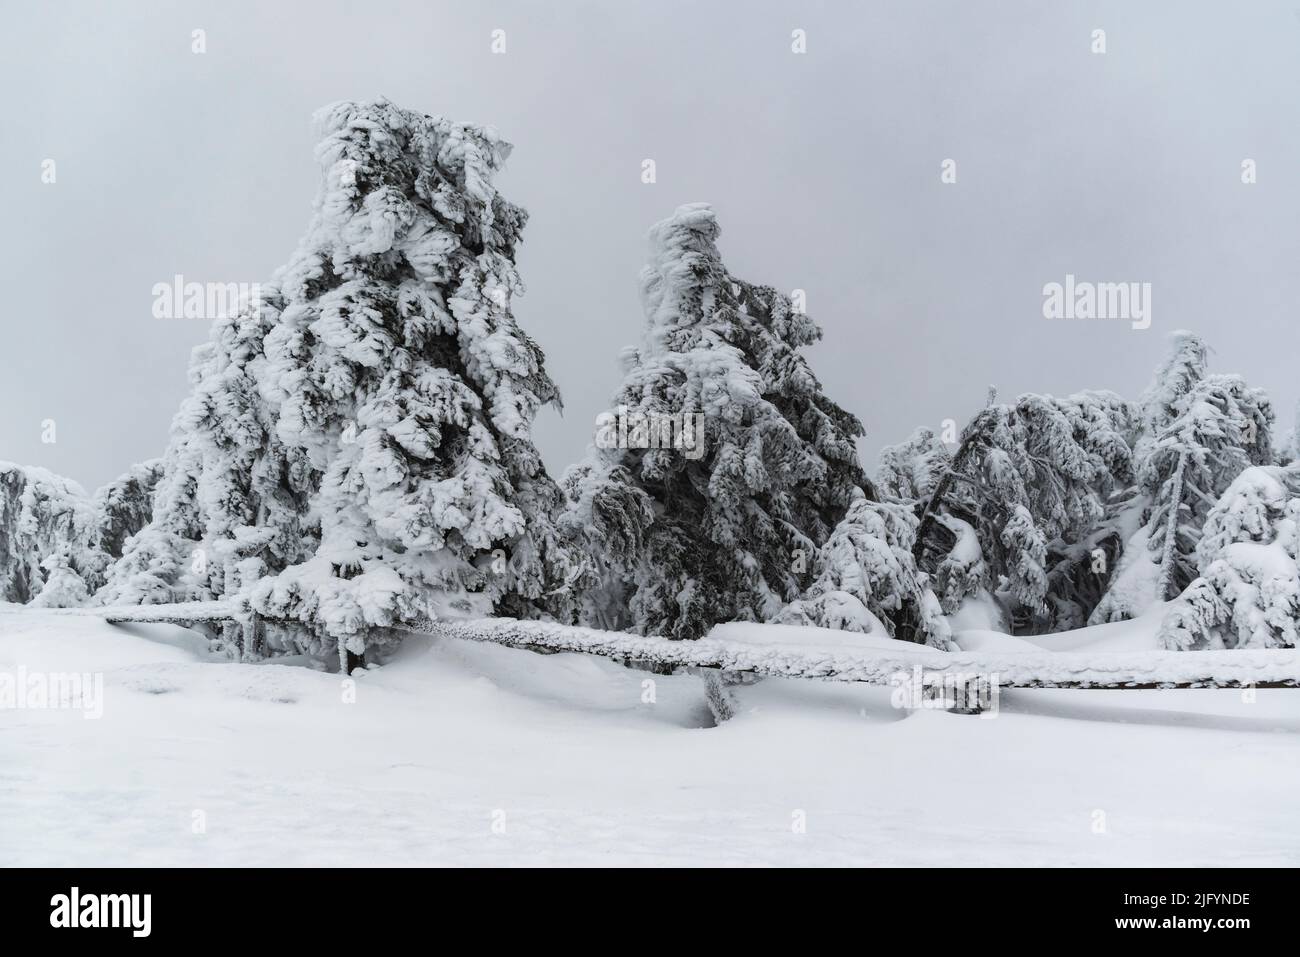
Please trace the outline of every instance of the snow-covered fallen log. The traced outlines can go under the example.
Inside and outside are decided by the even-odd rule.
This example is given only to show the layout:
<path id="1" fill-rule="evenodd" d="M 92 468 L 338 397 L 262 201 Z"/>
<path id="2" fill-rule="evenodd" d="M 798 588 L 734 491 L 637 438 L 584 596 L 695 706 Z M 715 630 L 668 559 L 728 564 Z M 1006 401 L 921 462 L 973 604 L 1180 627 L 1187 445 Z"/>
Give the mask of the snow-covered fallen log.
<path id="1" fill-rule="evenodd" d="M 411 632 L 536 650 L 585 653 L 662 669 L 701 668 L 768 677 L 807 678 L 889 685 L 916 673 L 995 683 L 1004 687 L 1106 688 L 1300 686 L 1300 649 L 1185 651 L 944 651 L 881 637 L 821 629 L 735 623 L 716 627 L 707 637 L 692 641 L 678 641 L 541 622 L 501 619 L 432 621 Z M 0 613 L 99 617 L 110 622 L 178 623 L 230 621 L 255 628 L 247 606 L 237 600 L 171 604 L 30 611 L 13 605 Z"/>
<path id="2" fill-rule="evenodd" d="M 694 641 L 675 641 L 530 621 L 492 619 L 476 621 L 443 621 L 429 624 L 428 634 L 514 646 L 585 653 L 667 667 L 702 667 L 774 677 L 813 678 L 888 685 L 919 668 L 926 674 L 992 680 L 1004 687 L 1228 687 L 1250 685 L 1300 685 L 1300 651 L 1289 649 L 1183 652 L 1161 651 L 1109 652 L 942 652 L 919 645 L 815 629 L 785 629 L 778 626 L 721 625 L 710 636 Z M 823 646 L 808 638 L 811 631 L 826 635 Z"/>

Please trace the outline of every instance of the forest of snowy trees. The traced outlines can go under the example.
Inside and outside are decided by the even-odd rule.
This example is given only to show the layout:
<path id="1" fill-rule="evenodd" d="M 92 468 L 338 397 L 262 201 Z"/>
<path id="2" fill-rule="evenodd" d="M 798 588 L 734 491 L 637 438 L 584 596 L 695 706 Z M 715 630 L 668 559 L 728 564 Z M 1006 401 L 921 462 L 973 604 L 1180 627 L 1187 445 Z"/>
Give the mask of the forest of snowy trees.
<path id="1" fill-rule="evenodd" d="M 719 219 L 707 204 L 684 205 L 653 227 L 640 285 L 645 327 L 641 343 L 628 351 L 610 406 L 629 427 L 613 442 L 597 442 L 557 480 L 546 470 L 532 433 L 538 408 L 561 401 L 540 348 L 515 321 L 511 301 L 524 288 L 515 262 L 528 214 L 493 185 L 511 147 L 493 132 L 377 102 L 333 104 L 318 113 L 320 188 L 303 240 L 252 303 L 217 321 L 190 363 L 192 390 L 175 417 L 168 448 L 93 495 L 41 469 L 0 464 L 0 600 L 48 607 L 170 603 L 242 595 L 267 622 L 266 651 L 340 658 L 397 642 L 405 627 L 445 616 L 533 618 L 691 640 L 733 620 L 808 625 L 882 635 L 948 649 L 955 619 L 1014 634 L 1044 634 L 1136 617 L 1165 605 L 1160 641 L 1170 649 L 1296 646 L 1300 596 L 1300 449 L 1274 436 L 1274 411 L 1264 391 L 1210 367 L 1207 344 L 1190 332 L 1176 332 L 1148 388 L 1133 400 L 1105 391 L 976 403 L 956 443 L 925 427 L 883 451 L 873 480 L 858 459 L 859 420 L 825 393 L 803 350 L 823 333 L 785 292 L 734 276 L 721 259 Z"/>

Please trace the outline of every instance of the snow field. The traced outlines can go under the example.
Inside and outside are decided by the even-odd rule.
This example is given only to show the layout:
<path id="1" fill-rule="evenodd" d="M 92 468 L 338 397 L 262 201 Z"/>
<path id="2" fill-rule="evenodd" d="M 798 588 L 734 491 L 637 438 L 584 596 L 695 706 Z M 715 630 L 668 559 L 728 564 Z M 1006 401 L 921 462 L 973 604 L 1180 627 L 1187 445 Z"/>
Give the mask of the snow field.
<path id="1" fill-rule="evenodd" d="M 0 670 L 103 671 L 104 715 L 95 721 L 67 709 L 0 712 L 0 864 L 89 865 L 865 865 L 1282 865 L 1300 863 L 1300 838 L 1290 824 L 1299 777 L 1300 696 L 1289 690 L 1233 691 L 1004 691 L 996 718 L 895 709 L 888 687 L 774 678 L 737 688 L 738 717 L 713 728 L 697 676 L 656 676 L 581 654 L 548 655 L 456 640 L 412 641 L 396 660 L 357 677 L 351 705 L 339 676 L 289 664 L 231 664 L 208 661 L 202 639 L 173 625 L 112 626 L 97 620 L 29 614 L 0 616 Z"/>

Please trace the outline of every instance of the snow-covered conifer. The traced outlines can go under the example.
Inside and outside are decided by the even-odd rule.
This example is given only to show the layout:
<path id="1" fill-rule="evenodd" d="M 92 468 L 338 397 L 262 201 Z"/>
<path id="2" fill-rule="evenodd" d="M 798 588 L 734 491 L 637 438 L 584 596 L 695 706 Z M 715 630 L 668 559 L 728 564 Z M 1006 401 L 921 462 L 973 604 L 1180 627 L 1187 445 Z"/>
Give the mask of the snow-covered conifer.
<path id="1" fill-rule="evenodd" d="M 820 338 L 820 328 L 779 291 L 737 279 L 724 266 L 716 244 L 720 226 L 708 204 L 685 205 L 650 231 L 650 261 L 642 274 L 642 297 L 648 325 L 642 346 L 625 354 L 626 378 L 613 403 L 614 414 L 638 424 L 624 441 L 600 442 L 566 478 L 568 529 L 583 536 L 594 557 L 595 580 L 586 590 L 585 618 L 593 623 L 679 638 L 699 637 L 714 623 L 731 620 L 769 620 L 801 593 L 815 555 L 848 508 L 855 490 L 872 488 L 859 464 L 854 443 L 863 430 L 858 420 L 828 399 L 800 350 Z M 676 440 L 658 441 L 659 427 L 674 421 L 684 426 Z"/>
<path id="2" fill-rule="evenodd" d="M 575 562 L 554 531 L 563 496 L 545 471 L 531 437 L 531 421 L 540 404 L 559 401 L 538 347 L 513 321 L 510 300 L 523 289 L 513 259 L 526 213 L 500 196 L 491 181 L 511 149 L 494 131 L 408 111 L 383 101 L 333 104 L 317 113 L 323 179 L 312 222 L 289 262 L 261 287 L 261 298 L 214 324 L 209 343 L 195 351 L 190 374 L 195 387 L 176 417 L 150 524 L 133 537 L 96 598 L 106 603 L 202 599 L 242 590 L 269 621 L 297 625 L 290 638 L 303 651 L 347 657 L 394 636 L 391 630 L 444 614 L 530 616 L 552 607 L 565 612 L 565 590 Z"/>
<path id="3" fill-rule="evenodd" d="M 538 347 L 514 322 L 510 300 L 523 289 L 513 258 L 527 213 L 503 198 L 491 182 L 511 149 L 493 130 L 431 117 L 381 102 L 333 104 L 318 113 L 323 184 L 309 231 L 276 282 L 279 316 L 265 340 L 267 363 L 260 390 L 278 409 L 275 434 L 291 457 L 302 454 L 319 480 L 308 506 L 320 523 L 316 553 L 257 584 L 252 601 L 264 615 L 301 622 L 328 644 L 358 655 L 387 629 L 441 615 L 536 614 L 540 605 L 561 604 L 572 564 L 552 525 L 563 498 L 543 467 L 530 430 L 539 406 L 560 401 Z"/>
<path id="4" fill-rule="evenodd" d="M 943 474 L 950 464 L 952 456 L 947 446 L 932 430 L 923 427 L 917 429 L 902 443 L 886 447 L 881 451 L 877 471 L 876 488 L 882 495 L 904 500 L 927 500 L 934 492 Z"/>
<path id="5" fill-rule="evenodd" d="M 42 572 L 46 559 L 56 562 L 57 577 L 64 577 L 65 570 L 91 591 L 103 583 L 106 568 L 120 555 L 125 540 L 149 520 L 153 486 L 160 474 L 157 462 L 141 464 L 89 497 L 77 483 L 39 468 L 0 463 L 0 600 L 27 602 L 40 593 L 47 575 Z"/>
<path id="6" fill-rule="evenodd" d="M 94 543 L 107 554 L 114 557 L 120 556 L 127 539 L 150 521 L 152 514 L 153 493 L 162 474 L 162 459 L 153 459 L 135 465 L 115 480 L 97 489 L 92 498 L 95 515 Z"/>
<path id="7" fill-rule="evenodd" d="M 1294 423 L 1284 442 L 1279 442 L 1278 455 L 1278 464 L 1287 465 L 1300 460 L 1300 403 L 1298 403 L 1295 412 Z"/>
<path id="8" fill-rule="evenodd" d="M 1198 575 L 1169 608 L 1161 627 L 1160 640 L 1165 647 L 1179 649 L 1202 647 L 1295 647 L 1300 629 L 1300 466 L 1257 466 L 1246 469 L 1234 480 L 1208 514 L 1197 549 Z"/>
<path id="9" fill-rule="evenodd" d="M 1152 379 L 1140 398 L 1144 430 L 1148 436 L 1155 437 L 1164 431 L 1174 419 L 1178 417 L 1188 394 L 1208 373 L 1208 348 L 1201 337 L 1186 330 L 1176 330 L 1169 334 L 1170 349 L 1155 371 Z"/>
<path id="10" fill-rule="evenodd" d="M 155 487 L 162 475 L 162 459 L 154 459 L 134 466 L 118 478 L 96 490 L 91 499 L 91 523 L 84 533 L 84 547 L 76 564 L 78 573 L 92 593 L 105 584 L 108 569 L 122 554 L 128 540 L 151 521 Z"/>
<path id="11" fill-rule="evenodd" d="M 1238 375 L 1211 375 L 1199 381 L 1173 405 L 1173 416 L 1144 449 L 1144 458 L 1139 467 L 1139 483 L 1151 498 L 1151 509 L 1146 525 L 1148 549 L 1154 554 L 1157 571 L 1154 598 L 1164 601 L 1177 595 L 1195 576 L 1195 557 L 1202 524 L 1214 503 L 1237 475 L 1250 466 L 1271 463 L 1270 429 L 1274 413 L 1263 391 L 1249 388 Z"/>
<path id="12" fill-rule="evenodd" d="M 33 607 L 48 608 L 60 608 L 79 607 L 85 604 L 89 595 L 85 581 L 71 566 L 70 548 L 65 548 L 46 557 L 41 563 L 41 567 L 45 573 L 45 580 L 38 594 L 29 602 Z"/>
<path id="13" fill-rule="evenodd" d="M 1249 466 L 1273 462 L 1271 443 L 1272 410 L 1263 391 L 1249 388 L 1238 376 L 1210 375 L 1207 363 L 1208 349 L 1199 336 L 1181 330 L 1171 334 L 1171 347 L 1142 396 L 1142 433 L 1135 445 L 1136 483 L 1115 526 L 1123 529 L 1123 547 L 1117 555 L 1105 592 L 1088 619 L 1093 624 L 1136 617 L 1156 602 L 1173 598 L 1195 578 L 1197 543 L 1210 508 L 1237 475 Z"/>
<path id="14" fill-rule="evenodd" d="M 947 649 L 951 631 L 925 577 L 918 575 L 912 551 L 917 520 L 907 506 L 871 501 L 858 489 L 847 513 L 818 552 L 813 581 L 802 597 L 784 608 L 775 621 L 787 624 L 803 624 L 866 633 L 874 632 L 879 624 L 888 635 Z"/>
<path id="15" fill-rule="evenodd" d="M 0 462 L 0 601 L 26 603 L 40 592 L 44 578 L 40 563 L 48 556 L 65 549 L 70 560 L 79 566 L 87 532 L 94 520 L 90 501 L 80 484 L 42 469 Z"/>
<path id="16" fill-rule="evenodd" d="M 935 589 L 946 611 L 953 613 L 964 598 L 978 591 L 976 575 L 985 577 L 984 587 L 1007 603 L 1017 631 L 1049 631 L 1079 623 L 1092 608 L 1080 606 L 1077 582 L 1099 530 L 1111 513 L 1108 506 L 1113 494 L 1133 483 L 1131 444 L 1136 436 L 1136 408 L 1110 392 L 1085 392 L 1064 398 L 1026 393 L 1013 404 L 985 407 L 965 429 L 961 444 L 924 507 L 916 548 L 919 567 L 933 575 Z M 977 550 L 962 533 L 968 528 L 976 533 Z"/>

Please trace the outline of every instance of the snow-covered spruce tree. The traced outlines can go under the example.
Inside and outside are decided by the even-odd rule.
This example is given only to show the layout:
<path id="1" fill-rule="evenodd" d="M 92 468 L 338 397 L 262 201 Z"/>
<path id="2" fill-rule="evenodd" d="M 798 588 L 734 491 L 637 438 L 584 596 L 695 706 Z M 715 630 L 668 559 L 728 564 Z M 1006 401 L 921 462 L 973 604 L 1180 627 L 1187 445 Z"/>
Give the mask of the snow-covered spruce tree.
<path id="1" fill-rule="evenodd" d="M 543 470 L 529 431 L 537 406 L 559 398 L 542 368 L 542 354 L 510 317 L 509 297 L 521 288 L 512 257 L 526 214 L 500 197 L 489 182 L 510 149 L 491 132 L 377 103 L 338 103 L 317 114 L 324 181 L 308 233 L 287 265 L 235 316 L 215 322 L 209 343 L 197 350 L 190 370 L 195 389 L 176 417 L 151 524 L 133 538 L 97 598 L 105 603 L 198 600 L 246 590 L 258 612 L 293 629 L 271 628 L 302 651 L 360 655 L 368 641 L 390 638 L 388 629 L 448 612 L 536 615 L 539 603 L 562 610 L 569 555 L 557 545 L 550 517 L 561 507 L 561 494 Z"/>
<path id="2" fill-rule="evenodd" d="M 1171 355 L 1161 367 L 1143 399 L 1148 438 L 1140 445 L 1139 483 L 1151 502 L 1143 533 L 1155 566 L 1154 600 L 1174 598 L 1195 576 L 1195 555 L 1202 525 L 1211 507 L 1236 476 L 1249 466 L 1272 463 L 1271 434 L 1273 411 L 1264 392 L 1249 388 L 1239 376 L 1207 374 L 1205 362 L 1207 349 L 1199 337 L 1181 331 L 1174 334 Z"/>
<path id="3" fill-rule="evenodd" d="M 163 472 L 162 459 L 156 458 L 137 464 L 111 482 L 97 489 L 92 498 L 95 516 L 94 542 L 109 555 L 120 556 L 127 539 L 151 520 L 154 492 Z"/>
<path id="4" fill-rule="evenodd" d="M 72 575 L 91 591 L 103 583 L 105 570 L 120 554 L 124 540 L 146 523 L 158 470 L 155 463 L 143 463 L 89 497 L 79 484 L 39 468 L 0 463 L 0 600 L 27 602 L 39 595 L 53 570 L 66 585 Z M 64 589 L 64 602 L 81 593 L 74 589 Z"/>
<path id="5" fill-rule="evenodd" d="M 1284 441 L 1279 441 L 1277 451 L 1277 459 L 1279 464 L 1288 465 L 1300 460 L 1300 403 L 1298 403 L 1295 412 L 1294 424 Z"/>
<path id="6" fill-rule="evenodd" d="M 1142 613 L 1157 600 L 1158 556 L 1152 554 L 1150 519 L 1154 490 L 1137 483 L 1125 498 L 1127 506 L 1119 523 L 1122 527 L 1123 547 L 1113 556 L 1104 594 L 1089 616 L 1089 625 L 1129 619 Z M 1200 337 L 1185 330 L 1176 330 L 1169 334 L 1170 347 L 1139 400 L 1141 430 L 1134 444 L 1135 473 L 1140 477 L 1144 474 L 1144 465 L 1151 457 L 1156 437 L 1164 433 L 1191 391 L 1208 374 L 1208 349 Z M 1149 480 L 1154 474 L 1146 471 Z"/>
<path id="7" fill-rule="evenodd" d="M 79 572 L 86 533 L 94 520 L 90 501 L 80 484 L 42 469 L 0 462 L 0 601 L 27 603 L 40 592 L 45 578 L 40 564 L 50 555 L 65 549 L 75 570 Z"/>
<path id="8" fill-rule="evenodd" d="M 1147 525 L 1149 551 L 1158 556 L 1155 598 L 1162 601 L 1176 596 L 1195 576 L 1195 551 L 1202 525 L 1213 504 L 1236 476 L 1249 466 L 1268 464 L 1273 459 L 1269 439 L 1273 412 L 1263 391 L 1249 388 L 1239 376 L 1212 375 L 1198 383 L 1181 404 L 1177 415 L 1154 440 L 1138 474 L 1140 483 L 1152 497 L 1152 509 Z"/>
<path id="9" fill-rule="evenodd" d="M 1164 432 L 1171 422 L 1179 416 L 1189 393 L 1208 375 L 1208 348 L 1201 337 L 1186 330 L 1175 330 L 1167 336 L 1170 343 L 1169 352 L 1154 372 L 1152 380 L 1139 399 L 1145 439 L 1152 439 Z"/>
<path id="10" fill-rule="evenodd" d="M 1089 563 L 1100 539 L 1117 538 L 1107 527 L 1110 498 L 1133 482 L 1131 443 L 1136 437 L 1135 407 L 1109 392 L 1086 392 L 1065 398 L 1026 394 L 1011 405 L 991 406 L 981 411 L 964 430 L 961 444 L 924 505 L 915 548 L 919 568 L 931 575 L 945 611 L 954 612 L 966 596 L 978 591 L 971 577 L 980 570 L 986 576 L 985 587 L 1008 607 L 1015 631 L 1033 633 L 1079 626 L 1102 592 Z M 963 531 L 973 529 L 980 549 L 976 555 Z"/>
<path id="11" fill-rule="evenodd" d="M 154 459 L 136 465 L 113 481 L 96 490 L 91 499 L 91 525 L 85 532 L 85 547 L 78 570 L 88 589 L 93 592 L 105 584 L 108 569 L 120 558 L 129 538 L 148 524 L 152 517 L 154 492 L 162 473 L 162 459 Z"/>
<path id="12" fill-rule="evenodd" d="M 1171 334 L 1171 349 L 1142 397 L 1143 434 L 1135 446 L 1137 483 L 1125 513 L 1126 543 L 1104 595 L 1089 619 L 1092 624 L 1138 616 L 1154 603 L 1173 598 L 1196 577 L 1196 547 L 1209 509 L 1233 480 L 1245 467 L 1272 463 L 1271 430 L 1273 411 L 1263 391 L 1249 388 L 1240 377 L 1208 374 L 1206 345 L 1198 336 L 1181 330 Z"/>
<path id="13" fill-rule="evenodd" d="M 918 575 L 912 552 L 917 521 L 908 506 L 870 501 L 860 489 L 856 489 L 847 513 L 818 552 L 814 567 L 814 580 L 801 598 L 788 605 L 775 619 L 778 623 L 815 626 L 865 633 L 885 634 L 948 649 L 951 632 L 938 601 L 924 576 Z"/>
<path id="14" fill-rule="evenodd" d="M 33 607 L 50 608 L 65 608 L 82 606 L 88 601 L 89 593 L 82 575 L 73 569 L 71 561 L 71 547 L 66 547 L 51 554 L 41 562 L 41 567 L 45 573 L 45 580 L 39 592 L 30 603 Z"/>
<path id="15" fill-rule="evenodd" d="M 444 615 L 535 615 L 543 605 L 566 613 L 564 591 L 574 569 L 552 523 L 563 498 L 543 467 L 530 430 L 539 405 L 560 402 L 556 388 L 543 369 L 543 353 L 513 320 L 510 299 L 523 289 L 513 257 L 527 213 L 500 196 L 491 181 L 511 149 L 491 130 L 408 111 L 384 101 L 330 105 L 316 116 L 323 137 L 316 153 L 325 176 L 310 229 L 276 281 L 278 318 L 265 340 L 266 364 L 260 392 L 278 408 L 276 435 L 292 456 L 303 454 L 320 481 L 309 497 L 309 512 L 319 519 L 319 546 L 311 557 L 261 581 L 252 591 L 253 604 L 264 616 L 301 622 L 316 639 L 311 650 L 357 654 L 390 636 L 386 630 Z"/>
<path id="16" fill-rule="evenodd" d="M 947 447 L 931 429 L 921 427 L 915 430 L 904 442 L 884 448 L 881 452 L 877 471 L 876 486 L 881 495 L 912 501 L 927 499 L 933 494 L 942 476 L 950 465 L 952 456 Z"/>
<path id="17" fill-rule="evenodd" d="M 628 441 L 600 442 L 564 478 L 570 505 L 564 520 L 570 533 L 583 536 L 594 561 L 581 616 L 590 623 L 677 638 L 697 638 L 718 622 L 736 620 L 768 621 L 801 594 L 814 556 L 844 515 L 857 488 L 873 491 L 857 459 L 854 441 L 863 432 L 858 420 L 828 399 L 799 350 L 820 338 L 820 329 L 781 292 L 734 278 L 724 267 L 716 243 L 720 230 L 713 210 L 706 204 L 685 205 L 650 231 L 650 261 L 642 274 L 642 297 L 648 325 L 642 347 L 624 353 L 626 377 L 612 405 L 625 420 L 641 424 L 686 423 L 674 442 L 642 442 L 634 432 Z M 698 420 L 702 435 L 690 430 Z"/>
<path id="18" fill-rule="evenodd" d="M 1300 466 L 1258 466 L 1245 469 L 1231 484 L 1208 514 L 1197 549 L 1199 575 L 1170 607 L 1162 623 L 1159 639 L 1166 648 L 1237 647 L 1264 648 L 1297 646 L 1300 633 Z"/>

